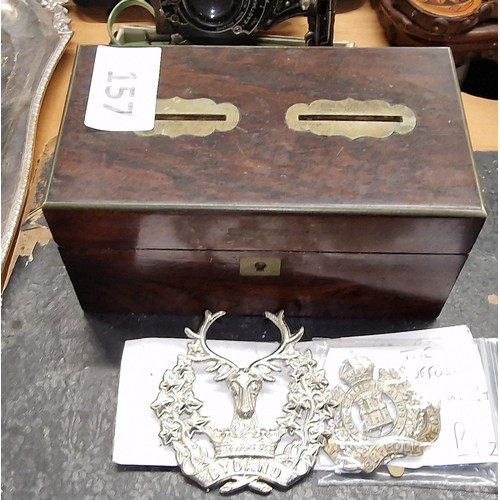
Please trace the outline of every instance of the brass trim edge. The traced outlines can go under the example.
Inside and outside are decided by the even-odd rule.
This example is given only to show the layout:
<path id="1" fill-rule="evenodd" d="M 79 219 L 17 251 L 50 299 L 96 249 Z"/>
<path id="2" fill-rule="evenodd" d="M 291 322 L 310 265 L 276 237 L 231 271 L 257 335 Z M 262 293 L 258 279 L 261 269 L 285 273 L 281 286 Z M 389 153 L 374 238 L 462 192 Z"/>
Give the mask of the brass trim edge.
<path id="1" fill-rule="evenodd" d="M 210 204 L 181 204 L 117 202 L 108 203 L 90 202 L 81 203 L 77 202 L 63 202 L 45 201 L 43 208 L 49 210 L 65 209 L 70 210 L 88 210 L 94 209 L 124 211 L 129 210 L 145 211 L 154 210 L 162 212 L 173 211 L 184 213 L 191 210 L 213 212 L 240 212 L 269 213 L 312 214 L 330 214 L 347 215 L 354 214 L 365 215 L 410 216 L 459 217 L 473 217 L 482 218 L 486 217 L 486 211 L 482 209 L 472 209 L 448 207 L 422 207 L 418 209 L 410 206 L 395 206 L 390 208 L 371 205 L 365 205 L 361 208 L 357 205 L 344 205 L 333 207 L 328 207 L 324 205 L 314 205 L 299 207 L 287 205 L 273 206 L 254 205 Z"/>

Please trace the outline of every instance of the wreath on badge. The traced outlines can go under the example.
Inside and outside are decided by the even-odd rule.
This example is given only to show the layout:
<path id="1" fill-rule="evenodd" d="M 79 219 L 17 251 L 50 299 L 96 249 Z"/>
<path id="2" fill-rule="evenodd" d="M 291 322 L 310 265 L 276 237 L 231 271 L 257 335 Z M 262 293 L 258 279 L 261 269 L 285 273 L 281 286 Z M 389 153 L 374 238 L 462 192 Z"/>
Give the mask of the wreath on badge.
<path id="1" fill-rule="evenodd" d="M 325 445 L 330 434 L 329 424 L 335 412 L 336 403 L 323 370 L 318 369 L 310 351 L 300 352 L 295 346 L 304 333 L 302 327 L 293 335 L 284 320 L 283 310 L 276 315 L 266 312 L 265 316 L 278 327 L 281 335 L 280 345 L 274 352 L 242 368 L 211 350 L 207 345 L 206 336 L 211 325 L 226 313 L 206 311 L 204 321 L 197 333 L 186 327 L 185 332 L 189 339 L 186 355 L 179 355 L 175 366 L 164 373 L 158 396 L 151 406 L 160 421 L 160 437 L 163 444 L 173 446 L 181 471 L 206 489 L 219 485 L 221 493 L 230 493 L 246 488 L 262 493 L 269 493 L 273 486 L 288 487 L 312 469 L 320 449 Z M 212 428 L 210 419 L 201 413 L 203 402 L 194 395 L 193 388 L 195 374 L 193 363 L 208 362 L 206 371 L 214 373 L 215 382 L 226 381 L 234 403 L 234 413 L 230 427 L 223 429 Z M 256 400 L 264 382 L 275 382 L 274 372 L 281 371 L 280 363 L 287 367 L 290 380 L 286 404 L 282 408 L 282 415 L 276 419 L 277 427 L 268 429 L 260 427 L 255 412 Z M 289 440 L 280 451 L 278 447 L 286 434 Z M 201 434 L 208 436 L 208 441 L 195 438 Z"/>

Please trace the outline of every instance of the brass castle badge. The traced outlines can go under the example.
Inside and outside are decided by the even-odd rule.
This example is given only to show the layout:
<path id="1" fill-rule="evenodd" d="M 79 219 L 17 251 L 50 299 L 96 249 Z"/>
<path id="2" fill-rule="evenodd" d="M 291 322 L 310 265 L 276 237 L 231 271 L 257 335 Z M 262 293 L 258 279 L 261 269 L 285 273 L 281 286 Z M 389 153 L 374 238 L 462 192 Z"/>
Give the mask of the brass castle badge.
<path id="1" fill-rule="evenodd" d="M 326 451 L 339 469 L 350 472 L 372 472 L 379 466 L 396 457 L 421 455 L 429 444 L 437 439 L 441 426 L 439 409 L 432 405 L 424 406 L 415 392 L 410 389 L 408 381 L 401 378 L 396 369 L 379 369 L 377 375 L 374 363 L 366 358 L 355 358 L 343 362 L 339 370 L 339 377 L 348 388 L 338 386 L 333 390 L 336 403 L 335 414 L 332 420 L 331 434 L 325 447 Z"/>

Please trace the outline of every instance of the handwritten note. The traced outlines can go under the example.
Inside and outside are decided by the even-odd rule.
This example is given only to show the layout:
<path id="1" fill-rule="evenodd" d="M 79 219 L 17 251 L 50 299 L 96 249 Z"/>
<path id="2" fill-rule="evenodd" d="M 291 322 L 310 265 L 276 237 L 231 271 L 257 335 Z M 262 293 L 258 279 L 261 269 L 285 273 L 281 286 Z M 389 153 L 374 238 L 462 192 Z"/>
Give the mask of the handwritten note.
<path id="1" fill-rule="evenodd" d="M 159 78 L 161 54 L 161 47 L 120 47 L 98 46 L 95 59 L 84 122 L 86 126 L 99 130 L 114 131 L 130 131 L 151 130 L 154 126 L 157 93 Z"/>

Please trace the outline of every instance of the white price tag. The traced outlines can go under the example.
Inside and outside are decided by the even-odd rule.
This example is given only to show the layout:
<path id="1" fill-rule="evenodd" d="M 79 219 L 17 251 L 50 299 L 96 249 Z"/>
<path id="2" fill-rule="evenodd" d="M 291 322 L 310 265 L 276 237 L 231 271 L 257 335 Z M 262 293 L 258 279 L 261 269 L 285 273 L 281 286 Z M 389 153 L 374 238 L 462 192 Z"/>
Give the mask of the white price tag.
<path id="1" fill-rule="evenodd" d="M 133 131 L 150 130 L 154 127 L 156 103 L 160 69 L 161 53 L 161 47 L 126 47 L 98 46 L 94 66 L 84 122 L 86 126 L 99 130 L 112 131 Z"/>

